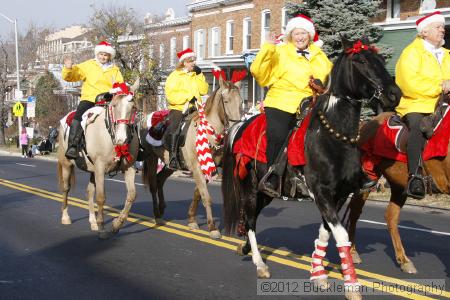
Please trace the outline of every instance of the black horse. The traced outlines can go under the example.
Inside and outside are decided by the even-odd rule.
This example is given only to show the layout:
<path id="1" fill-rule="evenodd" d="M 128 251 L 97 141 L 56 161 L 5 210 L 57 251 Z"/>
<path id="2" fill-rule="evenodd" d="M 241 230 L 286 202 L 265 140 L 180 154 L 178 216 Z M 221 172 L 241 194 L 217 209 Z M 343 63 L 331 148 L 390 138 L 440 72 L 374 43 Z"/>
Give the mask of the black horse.
<path id="1" fill-rule="evenodd" d="M 322 221 L 312 257 L 311 281 L 322 286 L 327 285 L 327 275 L 322 262 L 326 253 L 326 249 L 331 232 L 335 238 L 341 259 L 347 297 L 357 300 L 360 296 L 357 288 L 351 288 L 359 286 L 349 250 L 350 246 L 347 232 L 341 224 L 338 213 L 350 194 L 359 190 L 362 180 L 362 175 L 359 150 L 356 145 L 359 138 L 358 130 L 362 103 L 366 101 L 376 101 L 385 110 L 393 109 L 399 102 L 401 92 L 385 68 L 383 58 L 377 53 L 377 49 L 360 41 L 354 43 L 343 39 L 343 51 L 337 59 L 332 70 L 330 86 L 328 92 L 318 97 L 316 103 L 311 110 L 310 121 L 305 138 L 305 155 L 307 163 L 302 169 L 310 195 L 315 201 L 322 216 Z M 224 225 L 226 233 L 238 232 L 246 236 L 245 244 L 238 246 L 238 253 L 245 255 L 252 251 L 252 259 L 257 268 L 257 275 L 261 278 L 270 278 L 270 273 L 259 252 L 255 235 L 256 221 L 261 210 L 271 202 L 272 198 L 258 191 L 257 184 L 267 171 L 265 164 L 253 160 L 247 166 L 248 174 L 242 181 L 234 173 L 236 160 L 232 150 L 234 137 L 230 134 L 227 139 L 224 152 L 222 192 L 224 201 Z M 292 173 L 285 171 L 283 183 L 287 182 Z"/>

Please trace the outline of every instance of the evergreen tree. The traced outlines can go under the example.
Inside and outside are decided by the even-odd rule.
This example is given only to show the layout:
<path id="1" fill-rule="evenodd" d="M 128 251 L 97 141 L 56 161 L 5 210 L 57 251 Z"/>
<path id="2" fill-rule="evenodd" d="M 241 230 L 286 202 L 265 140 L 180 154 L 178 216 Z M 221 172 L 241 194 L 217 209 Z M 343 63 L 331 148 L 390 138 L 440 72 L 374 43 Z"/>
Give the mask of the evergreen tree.
<path id="1" fill-rule="evenodd" d="M 375 26 L 369 22 L 369 18 L 377 16 L 381 11 L 380 6 L 381 0 L 342 0 L 338 1 L 332 0 L 307 0 L 300 4 L 288 4 L 287 8 L 291 17 L 301 13 L 310 17 L 314 22 L 317 30 L 324 43 L 322 48 L 327 55 L 333 60 L 342 50 L 340 34 L 351 40 L 361 39 L 362 37 L 366 37 L 370 43 L 375 43 L 379 41 L 383 35 L 383 29 L 379 26 Z M 392 56 L 392 49 L 382 45 L 378 44 L 382 54 L 386 59 Z"/>

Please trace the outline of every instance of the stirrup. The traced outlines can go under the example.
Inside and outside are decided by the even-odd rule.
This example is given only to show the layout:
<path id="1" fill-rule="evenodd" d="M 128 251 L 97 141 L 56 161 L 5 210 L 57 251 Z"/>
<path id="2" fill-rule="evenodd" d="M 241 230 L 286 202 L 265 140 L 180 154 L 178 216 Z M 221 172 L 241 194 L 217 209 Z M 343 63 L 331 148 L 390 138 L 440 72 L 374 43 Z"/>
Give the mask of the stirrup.
<path id="1" fill-rule="evenodd" d="M 271 175 L 279 177 L 278 176 L 278 175 L 272 173 L 274 169 L 272 165 L 268 171 L 263 177 L 258 184 L 258 191 L 263 193 L 270 197 L 275 198 L 279 198 L 281 195 L 281 178 L 278 178 L 278 185 L 277 187 L 273 186 L 269 179 Z"/>
<path id="2" fill-rule="evenodd" d="M 78 156 L 78 150 L 76 146 L 72 146 L 70 147 L 66 150 L 65 157 L 69 159 L 76 159 Z"/>

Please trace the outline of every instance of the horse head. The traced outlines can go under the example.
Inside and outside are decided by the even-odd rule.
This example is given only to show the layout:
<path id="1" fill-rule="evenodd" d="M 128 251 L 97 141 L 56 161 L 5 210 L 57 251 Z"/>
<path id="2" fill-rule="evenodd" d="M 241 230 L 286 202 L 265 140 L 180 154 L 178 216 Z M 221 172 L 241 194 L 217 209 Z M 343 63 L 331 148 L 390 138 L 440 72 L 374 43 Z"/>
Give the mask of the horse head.
<path id="1" fill-rule="evenodd" d="M 378 53 L 378 49 L 368 43 L 367 39 L 358 40 L 353 42 L 341 37 L 342 40 L 343 52 L 338 58 L 335 64 L 331 78 L 335 80 L 332 83 L 331 90 L 333 94 L 340 96 L 346 95 L 356 99 L 368 99 L 370 105 L 379 104 L 385 110 L 392 110 L 398 105 L 401 95 L 401 91 L 386 69 L 383 57 Z"/>
<path id="2" fill-rule="evenodd" d="M 246 76 L 246 72 L 242 71 L 235 71 L 230 81 L 225 80 L 224 75 L 216 76 L 218 80 L 219 84 L 219 88 L 215 91 L 211 97 L 213 100 L 211 101 L 207 101 L 207 106 L 206 104 L 205 110 L 207 114 L 214 106 L 217 110 L 220 119 L 225 129 L 227 129 L 237 122 L 241 121 L 241 109 L 242 99 L 240 94 L 241 80 Z M 213 105 L 213 103 L 217 103 Z"/>
<path id="3" fill-rule="evenodd" d="M 129 143 L 130 138 L 130 128 L 134 123 L 135 116 L 136 112 L 134 98 L 133 100 L 134 92 L 139 88 L 139 78 L 133 85 L 129 90 L 125 83 L 115 84 L 114 83 L 113 90 L 117 91 L 112 98 L 111 103 L 109 107 L 109 111 L 111 124 L 111 129 L 114 134 L 114 141 L 113 141 L 115 145 L 123 145 Z"/>

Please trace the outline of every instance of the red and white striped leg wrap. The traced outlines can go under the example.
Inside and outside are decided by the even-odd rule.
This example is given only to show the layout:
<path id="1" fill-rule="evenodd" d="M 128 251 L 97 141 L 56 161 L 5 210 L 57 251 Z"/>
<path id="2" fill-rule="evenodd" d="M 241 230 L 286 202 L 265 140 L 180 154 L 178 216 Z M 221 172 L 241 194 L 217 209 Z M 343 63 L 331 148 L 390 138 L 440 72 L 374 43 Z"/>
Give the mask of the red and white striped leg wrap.
<path id="1" fill-rule="evenodd" d="M 349 242 L 342 244 L 338 244 L 336 245 L 338 249 L 339 255 L 341 259 L 341 269 L 343 274 L 344 280 L 344 284 L 346 288 L 356 286 L 354 287 L 359 287 L 360 285 L 358 282 L 356 272 L 353 263 L 352 257 L 350 251 L 351 246 L 351 242 Z"/>
<path id="2" fill-rule="evenodd" d="M 311 271 L 310 272 L 311 274 L 310 279 L 311 281 L 317 279 L 323 278 L 327 278 L 327 272 L 324 268 L 323 263 L 324 256 L 325 257 L 328 244 L 327 242 L 323 242 L 318 239 L 316 239 L 314 243 L 315 243 L 315 249 L 312 255 Z"/>

